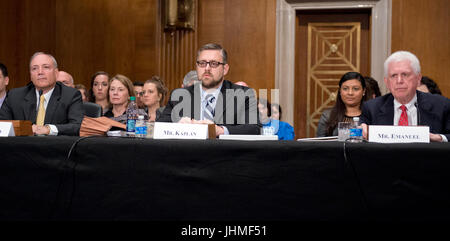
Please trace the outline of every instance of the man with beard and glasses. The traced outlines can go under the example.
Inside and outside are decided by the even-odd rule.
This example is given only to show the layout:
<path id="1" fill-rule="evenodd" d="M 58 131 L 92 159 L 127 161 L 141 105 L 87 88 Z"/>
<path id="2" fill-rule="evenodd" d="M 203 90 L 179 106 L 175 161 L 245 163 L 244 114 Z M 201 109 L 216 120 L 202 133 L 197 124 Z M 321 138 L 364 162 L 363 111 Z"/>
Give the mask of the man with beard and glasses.
<path id="1" fill-rule="evenodd" d="M 216 136 L 231 134 L 260 134 L 261 123 L 260 125 L 257 109 L 257 102 L 253 90 L 247 87 L 236 85 L 229 81 L 223 79 L 229 70 L 227 52 L 218 44 L 206 44 L 197 51 L 196 68 L 199 82 L 191 86 L 174 90 L 162 115 L 157 121 L 199 124 L 216 124 Z"/>

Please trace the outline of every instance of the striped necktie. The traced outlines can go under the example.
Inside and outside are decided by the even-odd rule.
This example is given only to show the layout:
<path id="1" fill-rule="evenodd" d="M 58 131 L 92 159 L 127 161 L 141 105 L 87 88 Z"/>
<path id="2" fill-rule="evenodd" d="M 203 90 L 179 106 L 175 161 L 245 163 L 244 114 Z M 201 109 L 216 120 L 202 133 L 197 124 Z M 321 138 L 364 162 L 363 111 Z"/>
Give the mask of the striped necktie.
<path id="1" fill-rule="evenodd" d="M 45 98 L 43 94 L 42 96 L 41 94 L 40 99 L 39 107 L 36 120 L 36 125 L 41 126 L 45 125 L 44 124 L 45 116 L 45 108 L 44 104 Z"/>
<path id="2" fill-rule="evenodd" d="M 206 104 L 203 112 L 204 118 L 204 119 L 208 119 L 213 121 L 214 119 L 215 112 L 212 106 L 213 102 L 214 102 L 215 98 L 213 94 L 209 94 L 205 96 Z"/>

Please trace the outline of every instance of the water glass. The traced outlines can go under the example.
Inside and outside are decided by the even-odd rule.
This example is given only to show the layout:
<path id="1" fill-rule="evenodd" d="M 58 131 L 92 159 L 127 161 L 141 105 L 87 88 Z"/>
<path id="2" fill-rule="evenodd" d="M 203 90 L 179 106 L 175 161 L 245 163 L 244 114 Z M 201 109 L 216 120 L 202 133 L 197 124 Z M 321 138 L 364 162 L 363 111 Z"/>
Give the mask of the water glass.
<path id="1" fill-rule="evenodd" d="M 148 121 L 147 123 L 146 121 L 147 129 L 147 133 L 146 138 L 153 138 L 154 128 L 154 126 L 155 122 L 153 121 Z"/>
<path id="2" fill-rule="evenodd" d="M 350 136 L 350 131 L 351 123 L 347 122 L 339 122 L 338 125 L 338 141 L 346 141 Z"/>

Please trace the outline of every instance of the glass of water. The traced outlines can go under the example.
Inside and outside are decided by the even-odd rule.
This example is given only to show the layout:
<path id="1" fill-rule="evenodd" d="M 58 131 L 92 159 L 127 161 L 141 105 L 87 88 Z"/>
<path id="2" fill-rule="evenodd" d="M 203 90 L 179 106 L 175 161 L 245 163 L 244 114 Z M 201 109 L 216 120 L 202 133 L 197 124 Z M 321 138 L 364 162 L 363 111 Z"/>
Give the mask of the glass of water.
<path id="1" fill-rule="evenodd" d="M 349 138 L 350 134 L 350 131 L 351 123 L 347 122 L 339 122 L 338 125 L 338 141 L 345 141 Z"/>

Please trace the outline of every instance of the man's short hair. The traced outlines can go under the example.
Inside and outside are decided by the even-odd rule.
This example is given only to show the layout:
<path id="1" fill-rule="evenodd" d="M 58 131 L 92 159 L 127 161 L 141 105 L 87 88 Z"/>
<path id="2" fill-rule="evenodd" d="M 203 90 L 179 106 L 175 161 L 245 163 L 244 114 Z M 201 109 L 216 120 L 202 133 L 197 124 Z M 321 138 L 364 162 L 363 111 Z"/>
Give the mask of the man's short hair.
<path id="1" fill-rule="evenodd" d="M 58 68 L 57 62 L 55 58 L 50 54 L 48 54 L 44 52 L 38 52 L 34 53 L 30 59 L 29 67 L 30 65 L 31 67 L 31 63 L 34 58 L 38 55 L 46 55 L 50 57 L 54 64 L 54 67 L 57 68 Z"/>
<path id="2" fill-rule="evenodd" d="M 406 51 L 397 51 L 389 56 L 384 63 L 384 74 L 387 79 L 388 75 L 388 68 L 390 63 L 393 62 L 397 62 L 407 60 L 409 61 L 412 69 L 414 70 L 415 74 L 419 74 L 421 71 L 420 63 L 418 59 L 415 55 L 410 52 Z"/>
<path id="3" fill-rule="evenodd" d="M 0 71 L 1 71 L 3 76 L 6 77 L 8 77 L 8 73 L 7 68 L 3 63 L 0 63 Z"/>
<path id="4" fill-rule="evenodd" d="M 200 55 L 201 52 L 205 50 L 220 50 L 221 52 L 222 58 L 223 58 L 222 62 L 225 64 L 227 64 L 227 53 L 225 49 L 220 45 L 215 43 L 209 43 L 204 45 L 198 50 L 197 55 L 197 60 Z"/>

